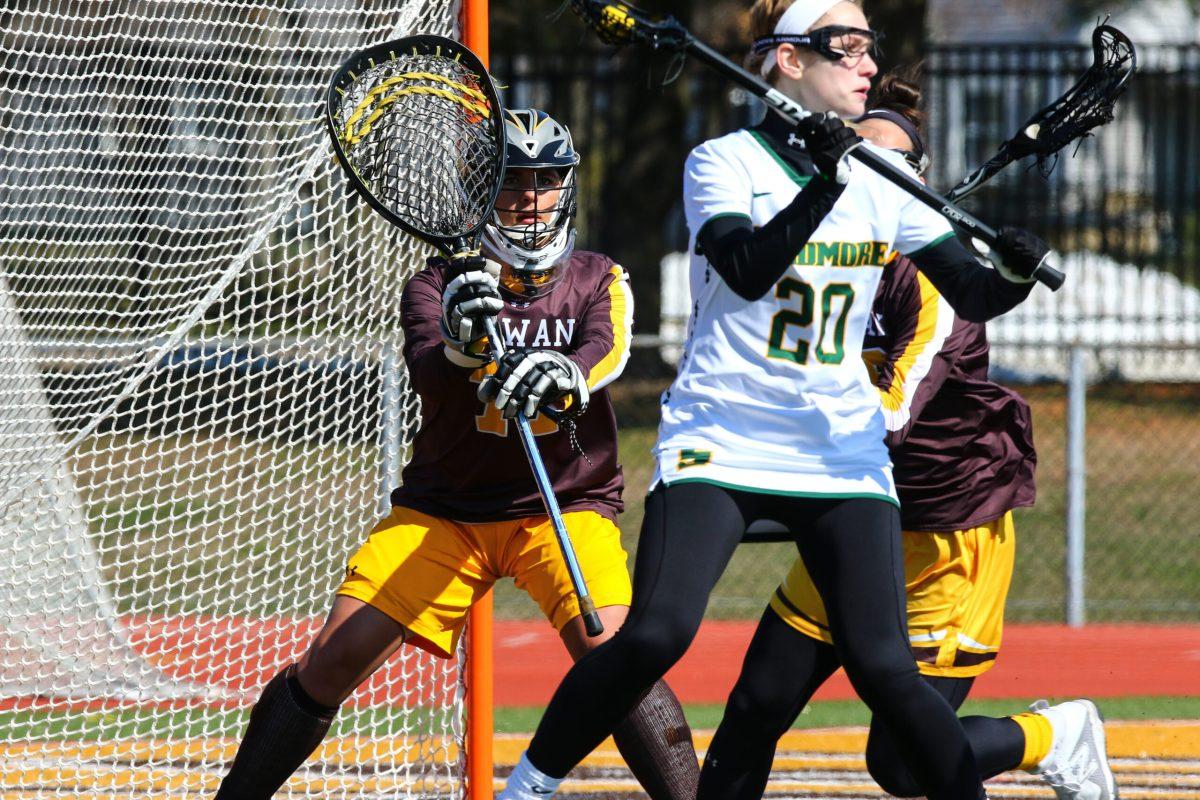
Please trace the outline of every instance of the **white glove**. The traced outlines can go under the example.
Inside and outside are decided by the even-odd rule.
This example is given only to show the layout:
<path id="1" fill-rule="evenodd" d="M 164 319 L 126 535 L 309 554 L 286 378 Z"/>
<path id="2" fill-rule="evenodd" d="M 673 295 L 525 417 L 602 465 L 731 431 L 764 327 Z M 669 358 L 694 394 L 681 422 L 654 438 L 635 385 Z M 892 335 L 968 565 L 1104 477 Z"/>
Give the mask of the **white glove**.
<path id="1" fill-rule="evenodd" d="M 467 266 L 467 270 L 453 278 L 442 293 L 442 312 L 443 333 L 448 343 L 462 347 L 486 336 L 486 321 L 488 317 L 495 318 L 503 308 L 503 301 L 499 289 L 499 264 L 482 259 L 473 259 Z"/>
<path id="2" fill-rule="evenodd" d="M 517 347 L 505 352 L 498 362 L 496 372 L 486 377 L 479 387 L 478 398 L 484 402 L 493 401 L 505 418 L 515 417 L 518 413 L 527 418 L 532 418 L 540 407 L 568 397 L 567 410 L 572 415 L 583 413 L 588 405 L 590 394 L 582 372 L 576 364 L 564 355 L 557 351 Z"/>

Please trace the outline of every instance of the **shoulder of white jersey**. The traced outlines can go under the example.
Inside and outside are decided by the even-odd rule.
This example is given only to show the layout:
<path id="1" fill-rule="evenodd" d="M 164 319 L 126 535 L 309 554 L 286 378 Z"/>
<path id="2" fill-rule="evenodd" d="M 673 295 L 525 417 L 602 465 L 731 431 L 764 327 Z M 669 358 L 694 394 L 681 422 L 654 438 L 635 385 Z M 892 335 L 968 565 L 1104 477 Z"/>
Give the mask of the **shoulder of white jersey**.
<path id="1" fill-rule="evenodd" d="M 689 153 L 688 160 L 692 161 L 704 157 L 728 158 L 735 157 L 740 153 L 744 152 L 747 146 L 753 144 L 753 140 L 749 131 L 743 128 L 715 138 L 707 140 L 694 147 Z"/>

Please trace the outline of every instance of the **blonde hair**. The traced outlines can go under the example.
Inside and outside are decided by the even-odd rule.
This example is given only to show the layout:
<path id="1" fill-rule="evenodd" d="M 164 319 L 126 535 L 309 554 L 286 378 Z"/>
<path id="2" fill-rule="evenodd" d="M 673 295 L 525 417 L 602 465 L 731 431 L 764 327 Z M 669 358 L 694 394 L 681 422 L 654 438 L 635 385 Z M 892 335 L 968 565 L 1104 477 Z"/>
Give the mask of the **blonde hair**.
<path id="1" fill-rule="evenodd" d="M 749 23 L 751 40 L 753 41 L 772 35 L 780 19 L 796 0 L 756 0 L 749 11 Z M 766 54 L 757 54 L 751 49 L 744 61 L 744 66 L 754 74 L 758 75 L 761 67 L 766 58 Z M 767 83 L 774 83 L 778 76 L 778 65 L 766 77 Z M 857 5 L 862 6 L 861 0 L 844 0 Z"/>

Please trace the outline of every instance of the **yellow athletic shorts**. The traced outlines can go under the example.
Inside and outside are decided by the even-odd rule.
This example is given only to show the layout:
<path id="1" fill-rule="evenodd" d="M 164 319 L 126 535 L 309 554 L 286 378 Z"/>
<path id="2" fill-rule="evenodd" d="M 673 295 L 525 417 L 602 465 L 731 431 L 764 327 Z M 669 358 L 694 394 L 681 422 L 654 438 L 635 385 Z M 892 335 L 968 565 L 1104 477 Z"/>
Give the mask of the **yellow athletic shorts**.
<path id="1" fill-rule="evenodd" d="M 903 531 L 909 635 L 920 672 L 945 677 L 974 677 L 987 671 L 994 663 L 1001 644 L 1004 608 L 1013 570 L 1016 540 L 1010 511 L 1002 517 L 979 527 L 948 533 Z M 824 606 L 800 558 L 770 600 L 771 608 L 789 625 L 806 635 L 832 644 Z"/>
<path id="2" fill-rule="evenodd" d="M 463 523 L 434 517 L 409 508 L 397 507 L 371 531 L 367 541 L 348 561 L 346 575 L 336 594 L 360 599 L 398 621 L 417 637 L 415 644 L 445 658 L 454 653 L 470 606 L 503 577 L 514 577 L 516 585 L 532 597 L 557 630 L 581 612 L 549 519 L 543 516 L 499 522 Z M 619 531 L 614 522 L 593 511 L 568 512 L 562 515 L 595 606 L 630 605 L 631 589 L 626 553 L 621 544 Z"/>

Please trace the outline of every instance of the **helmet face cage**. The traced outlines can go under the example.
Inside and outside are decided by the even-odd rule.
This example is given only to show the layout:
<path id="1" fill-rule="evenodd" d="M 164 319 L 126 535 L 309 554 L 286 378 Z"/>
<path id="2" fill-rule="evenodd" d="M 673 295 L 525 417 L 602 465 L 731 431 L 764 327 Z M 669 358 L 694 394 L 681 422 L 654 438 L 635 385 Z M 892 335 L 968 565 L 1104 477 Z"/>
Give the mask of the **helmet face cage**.
<path id="1" fill-rule="evenodd" d="M 576 169 L 579 159 L 567 128 L 537 108 L 506 111 L 507 161 L 506 179 L 483 237 L 484 250 L 502 264 L 501 285 L 510 293 L 528 298 L 547 293 L 557 281 L 574 245 L 574 219 L 577 209 Z M 519 209 L 521 216 L 535 216 L 535 221 L 505 220 L 505 216 Z M 521 198 L 532 190 L 535 198 L 533 207 L 518 207 Z M 515 170 L 529 170 L 524 180 L 514 186 L 511 181 L 519 175 Z"/>

